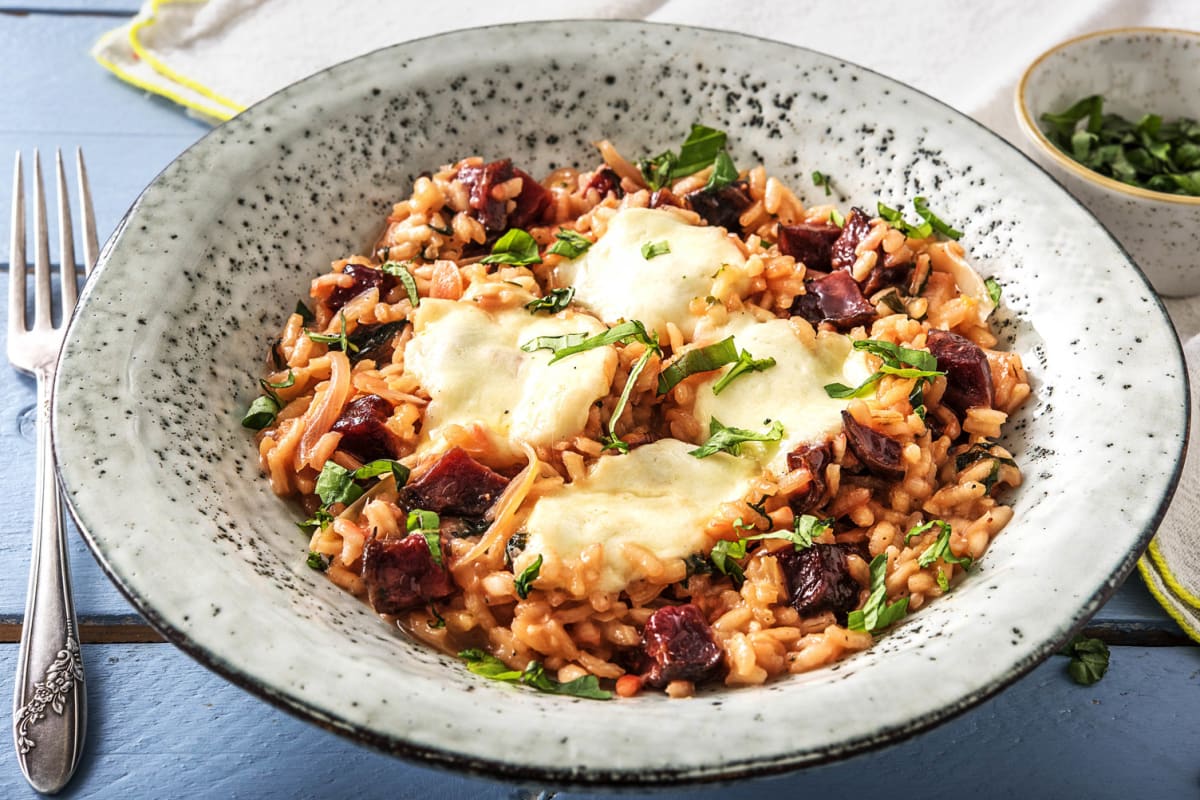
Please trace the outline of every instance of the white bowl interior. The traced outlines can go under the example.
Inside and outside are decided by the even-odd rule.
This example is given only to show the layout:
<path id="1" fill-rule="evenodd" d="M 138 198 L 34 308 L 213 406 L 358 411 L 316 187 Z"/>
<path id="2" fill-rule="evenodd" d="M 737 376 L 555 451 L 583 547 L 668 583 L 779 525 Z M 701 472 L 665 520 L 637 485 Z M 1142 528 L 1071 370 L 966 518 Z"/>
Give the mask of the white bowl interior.
<path id="1" fill-rule="evenodd" d="M 1069 195 L 1002 140 L 932 99 L 863 69 L 808 51 L 736 35 L 646 24 L 568 22 L 464 31 L 387 49 L 320 74 L 265 101 L 203 139 L 152 183 L 109 245 L 69 333 L 56 392 L 57 447 L 67 496 L 98 557 L 144 614 L 199 659 L 282 706 L 377 746 L 439 765 L 569 783 L 650 783 L 723 778 L 827 760 L 926 726 L 985 697 L 1030 668 L 1093 612 L 1133 565 L 1174 486 L 1186 425 L 1186 385 L 1177 342 L 1154 294 L 1115 243 Z M 416 174 L 465 155 L 508 156 L 532 174 L 597 160 L 590 142 L 608 136 L 629 157 L 674 148 L 697 120 L 727 130 L 738 165 L 761 163 L 815 202 L 825 199 L 808 178 L 814 168 L 828 173 L 851 202 L 873 210 L 877 197 L 895 207 L 922 193 L 940 215 L 958 225 L 976 268 L 1004 284 L 1000 334 L 1027 364 L 1035 392 L 1003 443 L 1016 453 L 1028 481 L 1015 495 L 1017 516 L 967 581 L 852 660 L 760 688 L 707 692 L 687 702 L 649 696 L 608 704 L 541 695 L 476 678 L 453 660 L 406 639 L 304 564 L 305 538 L 294 528 L 299 509 L 274 497 L 259 473 L 253 439 L 237 422 L 253 396 L 269 339 L 330 260 L 368 248 L 391 202 L 405 197 Z"/>

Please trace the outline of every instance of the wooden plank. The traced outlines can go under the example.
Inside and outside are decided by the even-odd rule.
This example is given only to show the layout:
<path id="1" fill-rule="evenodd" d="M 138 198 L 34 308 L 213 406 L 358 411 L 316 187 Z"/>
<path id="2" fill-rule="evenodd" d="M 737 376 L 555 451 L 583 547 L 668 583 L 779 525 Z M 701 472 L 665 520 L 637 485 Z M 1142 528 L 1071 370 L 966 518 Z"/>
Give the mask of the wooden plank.
<path id="1" fill-rule="evenodd" d="M 1200 681 L 1200 648 L 1115 649 L 1109 674 L 1092 688 L 1073 685 L 1064 675 L 1065 659 L 1055 658 L 994 699 L 933 730 L 901 744 L 835 764 L 779 777 L 748 780 L 702 795 L 717 798 L 806 797 L 911 797 L 934 798 L 1086 797 L 1091 798 L 1195 797 L 1195 742 L 1200 726 L 1195 710 Z M 512 785 L 438 772 L 369 751 L 278 711 L 194 664 L 167 645 L 97 645 L 85 649 L 90 697 L 88 744 L 83 766 L 65 796 L 96 798 L 159 797 L 186 798 L 253 797 L 265 800 L 302 797 L 467 797 L 500 800 L 516 797 Z M 0 747 L 0 797 L 35 798 L 17 771 L 11 747 Z M 0 672 L 12 674 L 16 647 L 0 645 Z M 654 795 L 663 800 L 682 800 L 699 794 L 694 788 Z M 560 800 L 597 800 L 611 795 L 566 791 Z M 719 748 L 719 731 L 699 732 L 698 740 Z"/>

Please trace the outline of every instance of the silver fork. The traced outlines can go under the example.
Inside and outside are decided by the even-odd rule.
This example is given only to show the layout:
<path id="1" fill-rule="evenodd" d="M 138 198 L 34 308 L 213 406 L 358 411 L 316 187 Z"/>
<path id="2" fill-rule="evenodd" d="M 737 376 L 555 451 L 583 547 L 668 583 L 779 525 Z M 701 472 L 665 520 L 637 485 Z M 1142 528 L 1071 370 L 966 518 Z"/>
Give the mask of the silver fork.
<path id="1" fill-rule="evenodd" d="M 17 369 L 35 376 L 37 384 L 37 470 L 32 557 L 15 684 L 13 726 L 18 761 L 29 783 L 41 793 L 55 793 L 69 781 L 80 761 L 86 730 L 86 689 L 71 587 L 61 501 L 51 450 L 50 412 L 53 381 L 64 329 L 77 300 L 77 276 L 69 202 L 61 152 L 55 153 L 60 237 L 61 323 L 55 327 L 52 317 L 52 293 L 46 208 L 39 155 L 35 149 L 33 163 L 35 259 L 34 270 L 34 313 L 31 327 L 26 328 L 26 278 L 24 197 L 21 154 L 16 155 L 13 202 L 7 351 L 10 363 Z M 84 236 L 85 272 L 94 264 L 98 248 L 91 200 L 81 151 L 76 150 L 77 171 Z"/>

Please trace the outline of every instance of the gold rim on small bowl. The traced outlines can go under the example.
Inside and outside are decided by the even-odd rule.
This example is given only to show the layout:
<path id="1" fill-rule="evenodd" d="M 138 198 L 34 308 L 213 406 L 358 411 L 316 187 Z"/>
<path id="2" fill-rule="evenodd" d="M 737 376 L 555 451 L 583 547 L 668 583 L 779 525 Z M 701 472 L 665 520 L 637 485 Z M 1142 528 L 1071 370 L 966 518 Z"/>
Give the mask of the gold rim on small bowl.
<path id="1" fill-rule="evenodd" d="M 1016 87 L 1015 104 L 1018 120 L 1027 135 L 1031 136 L 1058 164 L 1078 176 L 1099 186 L 1142 199 L 1186 205 L 1200 206 L 1200 197 L 1162 192 L 1131 185 L 1103 175 L 1076 161 L 1049 140 L 1034 119 L 1025 101 L 1025 90 L 1031 76 L 1048 58 L 1078 43 L 1088 40 L 1125 34 L 1160 34 L 1181 35 L 1195 39 L 1200 47 L 1200 32 L 1183 29 L 1156 27 L 1125 27 L 1092 32 L 1071 38 L 1052 47 L 1041 54 L 1025 69 Z"/>

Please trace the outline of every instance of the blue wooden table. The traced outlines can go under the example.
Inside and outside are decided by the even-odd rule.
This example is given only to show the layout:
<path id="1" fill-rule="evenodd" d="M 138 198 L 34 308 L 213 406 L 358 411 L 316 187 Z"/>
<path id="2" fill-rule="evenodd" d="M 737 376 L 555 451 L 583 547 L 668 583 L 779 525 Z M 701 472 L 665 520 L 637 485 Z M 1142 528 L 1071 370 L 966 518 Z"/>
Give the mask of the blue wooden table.
<path id="1" fill-rule="evenodd" d="M 787 776 L 667 793 L 665 797 L 862 796 L 988 798 L 1029 797 L 1151 798 L 1200 796 L 1200 652 L 1153 602 L 1135 574 L 1088 627 L 1113 645 L 1110 673 L 1095 687 L 1079 687 L 1066 678 L 1064 658 L 1053 658 L 999 696 L 931 732 L 877 752 Z M 71 553 L 90 687 L 90 731 L 83 766 L 64 796 L 118 798 L 157 797 L 456 797 L 507 798 L 518 788 L 478 778 L 436 772 L 375 753 L 289 716 L 210 673 L 156 637 L 106 579 L 79 538 L 72 532 Z M 5 63 L 0 79 L 0 165 L 14 152 L 83 146 L 89 165 L 102 240 L 141 189 L 176 155 L 208 130 L 173 106 L 122 85 L 92 62 L 85 52 L 97 37 L 136 9 L 134 0 L 59 0 L 36 7 L 30 3 L 0 0 L 0 47 Z M 0 491 L 10 511 L 0 518 L 0 694 L 10 697 L 25 588 L 34 477 L 33 383 L 0 367 Z M 32 796 L 16 766 L 10 743 L 0 743 L 0 799 Z M 7 229 L 11 174 L 0 169 L 0 228 Z"/>

